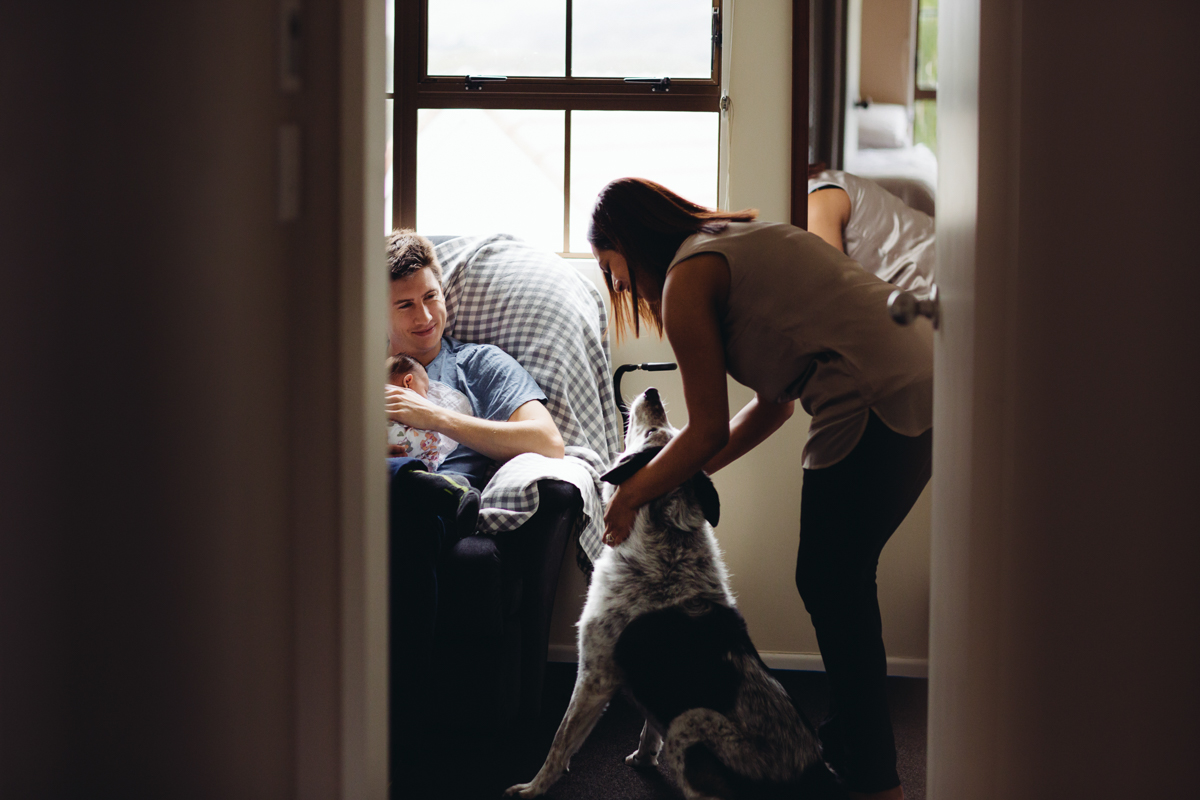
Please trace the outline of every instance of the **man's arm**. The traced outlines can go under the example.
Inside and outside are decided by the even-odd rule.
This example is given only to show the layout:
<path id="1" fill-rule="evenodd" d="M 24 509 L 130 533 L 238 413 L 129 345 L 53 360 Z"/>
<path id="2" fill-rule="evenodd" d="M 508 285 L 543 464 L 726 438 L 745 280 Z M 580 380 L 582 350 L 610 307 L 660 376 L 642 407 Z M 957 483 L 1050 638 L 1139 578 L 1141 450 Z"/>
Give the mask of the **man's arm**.
<path id="1" fill-rule="evenodd" d="M 502 462 L 522 453 L 531 452 L 552 458 L 562 458 L 564 454 L 564 442 L 556 425 L 543 403 L 536 400 L 531 400 L 518 407 L 505 422 L 484 420 L 450 412 L 454 419 L 448 421 L 450 425 L 444 432 L 453 439 L 497 461 Z"/>
<path id="2" fill-rule="evenodd" d="M 504 462 L 521 453 L 532 452 L 553 458 L 561 458 L 564 454 L 564 443 L 555 423 L 541 401 L 531 400 L 518 407 L 507 420 L 499 421 L 488 420 L 466 415 L 437 406 L 413 391 L 389 385 L 387 389 L 387 410 L 389 418 L 411 427 L 438 432 L 496 461 Z"/>

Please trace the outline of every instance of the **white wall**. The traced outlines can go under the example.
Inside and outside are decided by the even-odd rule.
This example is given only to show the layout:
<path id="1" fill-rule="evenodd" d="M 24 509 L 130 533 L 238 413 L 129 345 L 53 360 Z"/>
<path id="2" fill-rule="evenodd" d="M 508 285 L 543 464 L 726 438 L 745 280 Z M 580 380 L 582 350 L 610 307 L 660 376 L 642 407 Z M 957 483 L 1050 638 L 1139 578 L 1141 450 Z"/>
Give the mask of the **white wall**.
<path id="1" fill-rule="evenodd" d="M 793 581 L 799 530 L 799 502 L 802 473 L 799 456 L 805 442 L 809 419 L 799 407 L 794 417 L 773 437 L 742 459 L 713 476 L 722 501 L 722 522 L 717 534 L 732 574 L 733 586 L 755 642 L 769 665 L 812 669 L 821 666 L 815 636 Z M 730 208 L 756 207 L 765 221 L 790 220 L 790 59 L 791 3 L 735 3 L 725 22 L 733 27 L 726 32 L 727 88 L 732 104 L 728 117 L 727 184 L 722 194 Z M 928 644 L 929 494 L 927 490 L 885 550 L 879 572 L 880 599 L 891 672 L 898 674 L 923 674 Z M 564 659 L 574 653 L 574 628 L 587 588 L 578 570 L 571 566 L 564 570 L 551 635 L 553 656 Z M 623 388 L 628 398 L 652 384 L 662 391 L 672 422 L 681 427 L 688 420 L 678 374 L 636 372 L 626 375 Z M 669 345 L 645 333 L 642 338 L 614 345 L 613 364 L 674 360 Z M 729 380 L 731 410 L 737 410 L 754 395 L 751 391 Z M 583 268 L 604 294 L 602 277 L 591 261 Z"/>
<path id="2" fill-rule="evenodd" d="M 911 106 L 914 94 L 915 30 L 916 0 L 862 0 L 860 63 L 860 95 L 875 102 Z"/>

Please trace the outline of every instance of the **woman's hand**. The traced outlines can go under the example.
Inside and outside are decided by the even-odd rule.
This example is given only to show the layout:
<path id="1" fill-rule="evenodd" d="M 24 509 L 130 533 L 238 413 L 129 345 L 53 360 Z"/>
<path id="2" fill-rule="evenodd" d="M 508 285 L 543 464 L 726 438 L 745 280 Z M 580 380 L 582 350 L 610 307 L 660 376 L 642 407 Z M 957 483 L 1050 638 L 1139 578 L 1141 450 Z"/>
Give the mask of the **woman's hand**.
<path id="1" fill-rule="evenodd" d="M 385 388 L 385 408 L 389 419 L 418 430 L 438 430 L 438 414 L 441 409 L 413 390 L 388 384 Z"/>
<path id="2" fill-rule="evenodd" d="M 638 507 L 630 507 L 622 495 L 622 491 L 619 486 L 610 499 L 604 515 L 605 528 L 602 540 L 608 546 L 615 547 L 624 541 L 630 534 L 638 511 Z"/>

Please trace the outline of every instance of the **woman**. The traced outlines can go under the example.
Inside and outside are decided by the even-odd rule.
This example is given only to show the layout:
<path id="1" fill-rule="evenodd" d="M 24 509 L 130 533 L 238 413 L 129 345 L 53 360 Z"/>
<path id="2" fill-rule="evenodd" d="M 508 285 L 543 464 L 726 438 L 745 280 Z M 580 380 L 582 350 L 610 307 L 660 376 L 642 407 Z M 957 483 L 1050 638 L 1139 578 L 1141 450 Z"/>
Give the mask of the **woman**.
<path id="1" fill-rule="evenodd" d="M 808 183 L 808 229 L 887 282 L 922 297 L 927 296 L 932 284 L 935 250 L 935 225 L 932 217 L 907 205 L 892 193 L 870 180 L 837 170 L 825 170 L 822 165 L 811 165 Z"/>
<path id="2" fill-rule="evenodd" d="M 815 627 L 830 683 L 832 712 L 819 731 L 825 759 L 854 796 L 902 798 L 885 689 L 886 666 L 874 574 L 882 547 L 910 509 L 930 476 L 932 331 L 927 322 L 900 328 L 887 315 L 886 301 L 892 287 L 816 236 L 791 225 L 755 222 L 756 211 L 727 212 L 702 208 L 649 181 L 626 177 L 609 183 L 597 198 L 588 239 L 608 284 L 618 334 L 646 323 L 668 337 L 680 369 L 689 418 L 687 426 L 648 465 L 616 489 L 605 515 L 605 542 L 615 547 L 627 537 L 638 508 L 703 469 L 713 473 L 755 447 L 790 418 L 797 398 L 813 419 L 803 457 L 801 532 L 796 582 Z M 726 373 L 757 392 L 730 422 Z"/>

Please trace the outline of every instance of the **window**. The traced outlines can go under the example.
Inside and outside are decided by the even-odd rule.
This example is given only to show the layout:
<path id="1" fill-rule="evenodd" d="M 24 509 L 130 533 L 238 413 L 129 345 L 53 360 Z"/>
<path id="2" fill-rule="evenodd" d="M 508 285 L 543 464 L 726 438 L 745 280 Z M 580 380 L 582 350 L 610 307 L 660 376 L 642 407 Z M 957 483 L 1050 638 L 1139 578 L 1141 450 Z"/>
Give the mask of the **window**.
<path id="1" fill-rule="evenodd" d="M 914 74 L 915 92 L 914 141 L 925 144 L 936 153 L 937 91 L 937 71 L 938 29 L 937 20 L 938 0 L 918 0 L 916 61 Z"/>
<path id="2" fill-rule="evenodd" d="M 387 217 L 391 225 L 413 227 L 428 235 L 506 231 L 566 255 L 590 255 L 585 230 L 595 194 L 610 179 L 631 174 L 657 180 L 699 204 L 717 206 L 721 0 L 388 0 L 392 56 L 388 72 L 388 140 Z"/>

